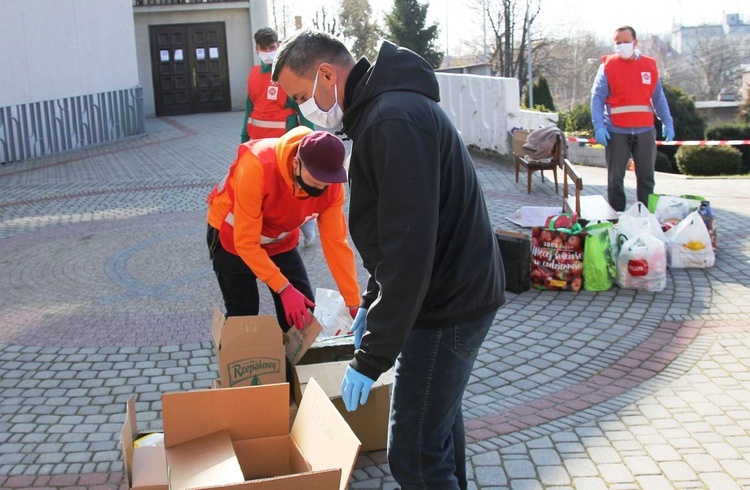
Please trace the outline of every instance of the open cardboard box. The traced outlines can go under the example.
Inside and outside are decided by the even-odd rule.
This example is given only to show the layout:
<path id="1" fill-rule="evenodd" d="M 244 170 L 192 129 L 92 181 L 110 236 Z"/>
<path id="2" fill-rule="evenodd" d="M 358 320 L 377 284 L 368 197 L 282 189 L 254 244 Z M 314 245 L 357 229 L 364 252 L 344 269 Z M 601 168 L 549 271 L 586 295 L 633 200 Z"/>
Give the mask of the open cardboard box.
<path id="1" fill-rule="evenodd" d="M 150 433 L 139 433 L 138 429 L 135 405 L 135 397 L 130 397 L 126 405 L 126 416 L 121 430 L 120 441 L 124 471 L 128 487 L 133 490 L 168 490 L 165 450 L 164 445 L 154 446 L 134 447 L 135 440 Z"/>
<path id="2" fill-rule="evenodd" d="M 307 351 L 322 330 L 322 326 L 315 320 L 303 330 L 291 329 L 287 334 L 283 333 L 275 317 L 270 315 L 242 316 L 225 318 L 221 311 L 215 307 L 211 327 L 222 387 L 262 385 L 287 382 L 285 356 L 292 365 L 296 364 Z"/>
<path id="3" fill-rule="evenodd" d="M 289 385 L 277 384 L 214 390 L 206 390 L 163 394 L 162 399 L 166 459 L 168 470 L 169 486 L 171 490 L 214 488 L 277 490 L 295 488 L 317 490 L 345 490 L 360 448 L 360 442 L 315 380 L 309 380 L 293 426 L 289 430 Z"/>
<path id="4" fill-rule="evenodd" d="M 352 429 L 361 442 L 363 451 L 372 451 L 385 449 L 387 445 L 387 439 L 390 405 L 391 390 L 393 382 L 393 369 L 381 375 L 373 385 L 366 403 L 353 412 L 347 411 L 341 395 L 341 384 L 349 361 L 339 361 L 326 363 L 305 365 L 299 365 L 295 367 L 294 387 L 294 397 L 298 404 L 304 401 L 307 396 L 310 382 L 316 380 L 325 393 L 331 400 L 333 404 Z"/>

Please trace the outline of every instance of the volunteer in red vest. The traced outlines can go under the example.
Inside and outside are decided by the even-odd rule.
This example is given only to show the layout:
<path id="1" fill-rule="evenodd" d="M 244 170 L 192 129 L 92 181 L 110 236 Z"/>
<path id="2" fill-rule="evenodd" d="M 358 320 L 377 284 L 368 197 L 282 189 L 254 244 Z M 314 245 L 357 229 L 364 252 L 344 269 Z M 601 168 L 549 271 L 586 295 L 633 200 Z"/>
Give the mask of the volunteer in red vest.
<path id="1" fill-rule="evenodd" d="M 301 256 L 297 249 L 301 224 L 317 219 L 324 254 L 333 277 L 353 317 L 360 302 L 359 287 L 357 282 L 354 253 L 347 240 L 346 218 L 344 212 L 346 172 L 344 165 L 345 151 L 343 143 L 331 133 L 299 126 L 279 138 L 253 140 L 240 145 L 237 156 L 227 175 L 208 195 L 208 247 L 228 316 L 255 315 L 259 314 L 259 293 L 256 279 L 260 279 L 271 291 L 279 322 L 284 332 L 292 325 L 301 329 L 312 320 L 309 308 L 314 307 L 313 291 Z"/>
<path id="2" fill-rule="evenodd" d="M 637 50 L 638 43 L 635 30 L 628 25 L 617 29 L 614 36 L 615 54 L 603 57 L 592 88 L 591 103 L 591 114 L 596 141 L 604 146 L 608 173 L 608 202 L 617 211 L 625 211 L 627 202 L 624 187 L 624 179 L 630 157 L 634 161 L 637 186 L 637 200 L 647 205 L 649 195 L 654 192 L 654 177 L 656 154 L 656 130 L 654 126 L 654 113 L 661 120 L 664 141 L 672 141 L 674 137 L 674 124 L 659 77 L 656 61 Z"/>
<path id="3" fill-rule="evenodd" d="M 279 43 L 277 33 L 271 28 L 265 27 L 258 30 L 254 35 L 256 50 L 260 58 L 261 63 L 252 67 L 247 80 L 248 94 L 241 135 L 241 143 L 246 142 L 251 139 L 274 137 L 279 137 L 294 127 L 301 125 L 314 129 L 314 125 L 299 114 L 298 106 L 277 83 L 271 80 L 271 68 Z"/>

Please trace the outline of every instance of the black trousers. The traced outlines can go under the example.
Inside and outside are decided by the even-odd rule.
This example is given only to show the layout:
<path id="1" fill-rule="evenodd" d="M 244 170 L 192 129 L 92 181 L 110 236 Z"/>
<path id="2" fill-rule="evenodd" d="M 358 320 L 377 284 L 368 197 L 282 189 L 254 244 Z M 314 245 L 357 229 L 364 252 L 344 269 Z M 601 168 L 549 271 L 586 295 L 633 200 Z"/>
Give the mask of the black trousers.
<path id="1" fill-rule="evenodd" d="M 634 161 L 637 187 L 637 200 L 646 205 L 648 201 L 648 196 L 653 193 L 655 185 L 656 133 L 654 127 L 649 131 L 633 134 L 610 133 L 611 137 L 605 151 L 608 174 L 608 200 L 612 208 L 616 211 L 624 211 L 627 205 L 624 184 L 624 180 L 629 159 L 632 157 Z"/>
<path id="2" fill-rule="evenodd" d="M 222 246 L 219 237 L 219 231 L 209 225 L 207 235 L 207 243 L 215 274 L 224 300 L 227 316 L 236 316 L 259 315 L 259 293 L 256 275 L 252 271 L 239 256 L 226 251 Z M 313 291 L 301 256 L 295 248 L 287 252 L 271 256 L 271 259 L 295 288 L 312 301 L 314 301 Z M 269 288 L 274 302 L 278 322 L 285 333 L 290 327 L 286 320 L 284 309 L 279 295 Z"/>

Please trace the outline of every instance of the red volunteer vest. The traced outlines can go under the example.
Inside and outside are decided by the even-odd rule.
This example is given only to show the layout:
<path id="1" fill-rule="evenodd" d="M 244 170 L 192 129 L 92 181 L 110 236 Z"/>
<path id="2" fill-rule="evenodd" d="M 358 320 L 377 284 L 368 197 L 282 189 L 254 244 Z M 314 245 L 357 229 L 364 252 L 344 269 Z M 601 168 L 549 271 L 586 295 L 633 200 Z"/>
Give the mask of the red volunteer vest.
<path id="1" fill-rule="evenodd" d="M 263 167 L 263 178 L 264 182 L 262 212 L 261 247 L 271 256 L 288 251 L 297 246 L 301 225 L 310 220 L 314 219 L 333 204 L 343 190 L 342 184 L 330 184 L 321 196 L 302 199 L 294 197 L 292 190 L 282 177 L 276 159 L 276 149 L 277 139 L 250 140 L 240 146 L 237 157 L 231 166 L 226 176 L 212 190 L 206 200 L 210 206 L 212 201 L 219 195 L 226 194 L 231 202 L 230 210 L 224 218 L 219 232 L 222 248 L 238 256 L 234 243 L 234 216 L 233 211 L 235 202 L 235 173 L 242 156 L 249 151 L 257 157 Z M 253 164 L 253 160 L 243 160 L 244 164 Z"/>
<path id="2" fill-rule="evenodd" d="M 639 127 L 654 126 L 654 116 L 651 98 L 658 79 L 658 70 L 654 59 L 643 55 L 633 60 L 624 60 L 614 53 L 604 58 L 604 71 L 609 85 L 610 95 L 605 101 L 610 107 L 609 113 L 612 124 L 619 127 Z"/>
<path id="3" fill-rule="evenodd" d="M 253 104 L 253 109 L 247 121 L 247 132 L 250 139 L 271 138 L 278 138 L 286 132 L 287 118 L 296 113 L 294 109 L 286 107 L 288 97 L 285 91 L 275 82 L 271 81 L 271 72 L 263 73 L 259 64 L 251 69 L 248 79 L 248 95 Z"/>

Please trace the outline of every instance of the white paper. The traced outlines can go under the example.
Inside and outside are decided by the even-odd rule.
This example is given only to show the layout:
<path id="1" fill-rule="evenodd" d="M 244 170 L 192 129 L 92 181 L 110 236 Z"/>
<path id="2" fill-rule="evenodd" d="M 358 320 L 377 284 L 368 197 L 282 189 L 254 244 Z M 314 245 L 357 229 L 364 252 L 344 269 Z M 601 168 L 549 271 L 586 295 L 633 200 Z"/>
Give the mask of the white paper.
<path id="1" fill-rule="evenodd" d="M 181 49 L 176 49 L 174 53 L 174 60 L 177 61 L 183 61 L 183 50 Z"/>
<path id="2" fill-rule="evenodd" d="M 505 218 L 516 224 L 524 227 L 545 226 L 546 219 L 550 216 L 553 216 L 562 213 L 562 207 L 549 207 L 523 206 Z"/>
<path id="3" fill-rule="evenodd" d="M 205 49 L 203 48 L 196 48 L 196 59 L 199 60 L 204 60 L 205 58 Z"/>
<path id="4" fill-rule="evenodd" d="M 323 327 L 323 331 L 318 335 L 318 339 L 323 339 L 350 335 L 350 329 L 353 321 L 343 298 L 338 291 L 324 288 L 316 288 L 314 316 Z"/>
<path id="5" fill-rule="evenodd" d="M 209 50 L 209 55 L 210 59 L 217 59 L 219 58 L 219 54 L 218 47 L 210 47 Z"/>
<path id="6" fill-rule="evenodd" d="M 170 60 L 170 54 L 169 50 L 160 50 L 160 58 L 161 62 L 169 62 Z"/>

